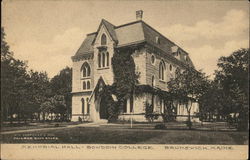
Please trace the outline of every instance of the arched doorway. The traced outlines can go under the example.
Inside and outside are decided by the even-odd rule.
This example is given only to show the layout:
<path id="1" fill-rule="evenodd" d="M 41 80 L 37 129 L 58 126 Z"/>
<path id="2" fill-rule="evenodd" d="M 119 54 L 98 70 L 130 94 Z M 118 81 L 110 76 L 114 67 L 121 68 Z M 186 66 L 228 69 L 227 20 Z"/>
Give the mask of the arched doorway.
<path id="1" fill-rule="evenodd" d="M 99 112 L 100 116 L 100 119 L 107 119 L 108 117 L 107 104 L 105 98 L 101 98 L 100 104 L 100 108 Z"/>

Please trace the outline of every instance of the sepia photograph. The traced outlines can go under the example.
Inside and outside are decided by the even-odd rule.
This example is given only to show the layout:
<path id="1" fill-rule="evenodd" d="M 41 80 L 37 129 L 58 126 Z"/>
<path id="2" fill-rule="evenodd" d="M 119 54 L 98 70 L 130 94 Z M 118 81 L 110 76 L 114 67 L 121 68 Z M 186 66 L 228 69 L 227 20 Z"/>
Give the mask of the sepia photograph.
<path id="1" fill-rule="evenodd" d="M 1 115 L 1 159 L 142 159 L 248 159 L 249 128 L 249 2 L 245 0 L 232 1 L 182 0 L 66 0 L 3 0 L 1 10 Z"/>

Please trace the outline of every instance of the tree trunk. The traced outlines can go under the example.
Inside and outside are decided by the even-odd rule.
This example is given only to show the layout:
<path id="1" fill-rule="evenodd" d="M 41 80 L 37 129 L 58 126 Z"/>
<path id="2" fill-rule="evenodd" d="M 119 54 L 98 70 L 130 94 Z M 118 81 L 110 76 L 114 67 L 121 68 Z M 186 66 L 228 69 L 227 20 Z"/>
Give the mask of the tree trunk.
<path id="1" fill-rule="evenodd" d="M 189 129 L 190 131 L 192 127 L 191 117 L 190 113 L 191 115 L 190 111 L 191 112 L 192 101 L 191 104 L 190 109 L 187 102 L 186 106 L 188 115 L 187 125 Z"/>

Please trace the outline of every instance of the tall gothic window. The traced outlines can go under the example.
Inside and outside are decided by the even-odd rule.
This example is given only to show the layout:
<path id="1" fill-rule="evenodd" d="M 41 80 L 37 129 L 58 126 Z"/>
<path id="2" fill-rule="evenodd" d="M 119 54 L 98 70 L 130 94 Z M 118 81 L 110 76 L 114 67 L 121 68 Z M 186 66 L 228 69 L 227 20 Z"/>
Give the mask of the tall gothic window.
<path id="1" fill-rule="evenodd" d="M 106 57 L 107 63 L 106 63 L 108 67 L 109 65 L 109 52 L 106 53 Z"/>
<path id="2" fill-rule="evenodd" d="M 82 76 L 85 77 L 89 77 L 91 72 L 89 64 L 86 62 L 82 65 L 81 71 L 82 69 Z"/>
<path id="3" fill-rule="evenodd" d="M 152 76 L 152 87 L 156 86 L 155 85 L 155 78 L 156 77 Z"/>
<path id="4" fill-rule="evenodd" d="M 161 61 L 159 65 L 159 79 L 161 80 L 165 80 L 165 69 L 166 69 L 164 61 Z"/>
<path id="5" fill-rule="evenodd" d="M 101 39 L 101 45 L 106 45 L 107 43 L 107 39 L 105 34 L 102 34 Z"/>
<path id="6" fill-rule="evenodd" d="M 83 82 L 83 90 L 86 90 L 87 88 L 86 82 L 84 80 Z"/>
<path id="7" fill-rule="evenodd" d="M 98 68 L 101 68 L 108 67 L 110 64 L 109 52 L 103 51 L 99 53 L 98 54 Z"/>
<path id="8" fill-rule="evenodd" d="M 89 98 L 86 99 L 87 103 L 87 114 L 91 113 L 90 112 L 90 109 Z"/>
<path id="9" fill-rule="evenodd" d="M 172 65 L 170 63 L 169 70 L 172 71 Z"/>
<path id="10" fill-rule="evenodd" d="M 90 89 L 90 81 L 87 81 L 87 89 Z"/>
<path id="11" fill-rule="evenodd" d="M 105 67 L 105 53 L 103 51 L 102 56 L 102 67 Z"/>
<path id="12" fill-rule="evenodd" d="M 101 53 L 98 53 L 98 67 L 101 68 Z"/>
<path id="13" fill-rule="evenodd" d="M 84 114 L 85 105 L 85 101 L 83 97 L 81 100 L 82 104 L 82 114 Z"/>

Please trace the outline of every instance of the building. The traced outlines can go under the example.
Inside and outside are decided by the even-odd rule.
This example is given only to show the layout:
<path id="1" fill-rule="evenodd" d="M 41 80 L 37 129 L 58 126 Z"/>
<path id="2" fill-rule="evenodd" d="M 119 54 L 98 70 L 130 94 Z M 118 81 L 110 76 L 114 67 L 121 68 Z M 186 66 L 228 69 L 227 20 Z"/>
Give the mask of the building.
<path id="1" fill-rule="evenodd" d="M 112 85 L 114 77 L 111 64 L 111 60 L 115 50 L 130 48 L 134 54 L 132 54 L 136 67 L 136 72 L 140 72 L 139 84 L 147 84 L 161 89 L 167 92 L 167 83 L 171 78 L 175 76 L 175 70 L 178 69 L 183 70 L 188 65 L 193 67 L 193 64 L 188 54 L 188 53 L 143 21 L 142 20 L 142 11 L 137 11 L 136 16 L 137 20 L 133 22 L 118 26 L 116 26 L 107 21 L 102 19 L 97 31 L 93 33 L 87 34 L 87 36 L 74 56 L 72 56 L 73 65 L 72 96 L 72 121 L 78 121 L 79 117 L 82 119 L 95 122 L 102 121 L 106 121 L 105 104 L 102 104 L 102 97 L 95 96 L 99 90 L 101 90 L 103 85 Z M 133 119 L 137 121 L 145 121 L 144 114 L 145 112 L 144 103 L 151 100 L 151 95 L 147 95 L 141 98 L 134 98 L 133 112 L 130 108 L 129 98 L 127 101 L 127 107 L 122 112 L 118 119 L 129 120 L 132 112 L 133 113 Z M 177 119 L 184 119 L 187 114 L 184 106 L 176 104 Z M 154 111 L 158 113 L 162 113 L 162 104 L 160 98 L 156 96 L 154 98 Z M 198 110 L 198 105 L 194 102 L 191 111 L 191 115 L 194 115 Z"/>

